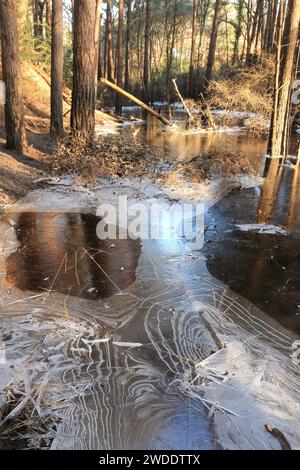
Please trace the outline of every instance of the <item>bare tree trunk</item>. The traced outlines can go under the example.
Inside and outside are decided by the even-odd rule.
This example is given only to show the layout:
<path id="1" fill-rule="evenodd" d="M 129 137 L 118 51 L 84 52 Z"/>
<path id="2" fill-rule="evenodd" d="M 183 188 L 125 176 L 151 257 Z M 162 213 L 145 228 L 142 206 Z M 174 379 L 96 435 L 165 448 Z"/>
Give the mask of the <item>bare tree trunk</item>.
<path id="1" fill-rule="evenodd" d="M 38 20 L 39 22 L 39 0 L 33 0 L 33 11 L 32 9 L 33 15 L 33 31 L 34 37 L 38 37 L 39 35 Z"/>
<path id="2" fill-rule="evenodd" d="M 93 137 L 95 124 L 95 24 L 95 0 L 75 0 L 74 5 L 74 52 L 72 105 L 71 114 L 71 128 L 87 138 Z"/>
<path id="3" fill-rule="evenodd" d="M 203 37 L 205 29 L 210 3 L 211 0 L 199 0 L 198 11 L 198 19 L 200 27 L 200 31 L 198 44 L 197 59 L 197 80 L 199 83 L 200 77 L 200 73 L 201 61 L 203 57 L 203 52 L 202 47 Z"/>
<path id="4" fill-rule="evenodd" d="M 267 16 L 265 28 L 264 47 L 265 52 L 272 52 L 274 49 L 274 35 L 276 24 L 276 22 L 277 0 L 268 0 Z"/>
<path id="5" fill-rule="evenodd" d="M 291 91 L 291 87 L 295 63 L 295 51 L 299 32 L 300 10 L 300 4 L 299 0 L 290 0 L 288 7 L 283 34 L 281 33 L 283 26 L 283 20 L 284 0 L 281 0 L 281 19 L 278 33 L 277 34 L 278 39 L 277 50 L 277 62 L 274 91 L 274 99 L 268 150 L 272 157 L 281 157 L 287 154 L 286 141 L 287 136 L 286 127 L 288 124 L 289 118 Z"/>
<path id="6" fill-rule="evenodd" d="M 100 32 L 101 4 L 101 0 L 96 0 L 95 11 L 95 77 L 96 95 L 97 93 L 98 73 L 100 66 L 101 62 L 100 61 Z"/>
<path id="7" fill-rule="evenodd" d="M 46 9 L 46 32 L 47 38 L 50 38 L 51 34 L 51 0 L 47 0 L 45 1 Z"/>
<path id="8" fill-rule="evenodd" d="M 39 0 L 37 3 L 37 7 L 38 9 L 37 13 L 38 23 L 37 32 L 38 30 L 38 36 L 43 37 L 43 18 L 45 2 L 43 0 Z"/>
<path id="9" fill-rule="evenodd" d="M 107 19 L 108 9 L 106 9 L 105 29 L 104 43 L 103 62 L 103 76 L 104 78 L 108 78 L 108 21 Z"/>
<path id="10" fill-rule="evenodd" d="M 144 59 L 143 78 L 143 82 L 144 100 L 148 105 L 149 103 L 149 52 L 150 30 L 150 0 L 146 0 L 145 21 L 145 30 L 144 53 Z"/>
<path id="11" fill-rule="evenodd" d="M 207 89 L 211 80 L 215 60 L 215 56 L 217 40 L 219 25 L 221 8 L 222 4 L 222 0 L 216 0 L 214 14 L 211 36 L 209 49 L 207 65 L 205 77 L 205 82 L 204 87 Z"/>
<path id="12" fill-rule="evenodd" d="M 191 43 L 190 62 L 189 70 L 188 83 L 188 97 L 193 99 L 194 95 L 194 70 L 195 54 L 196 32 L 197 6 L 198 8 L 197 0 L 193 0 L 193 10 L 192 31 L 192 39 Z"/>
<path id="13" fill-rule="evenodd" d="M 58 136 L 63 134 L 63 7 L 62 0 L 52 0 L 52 25 L 51 48 L 51 119 L 50 132 Z"/>
<path id="14" fill-rule="evenodd" d="M 123 84 L 123 36 L 124 14 L 124 0 L 119 0 L 119 10 L 118 33 L 117 45 L 116 58 L 116 79 L 118 87 L 122 88 Z M 122 97 L 118 92 L 116 95 L 116 114 L 121 115 L 122 113 Z"/>
<path id="15" fill-rule="evenodd" d="M 232 65 L 237 65 L 239 61 L 239 46 L 240 40 L 242 33 L 243 10 L 244 3 L 243 0 L 238 0 L 237 11 L 237 22 L 235 28 L 235 39 L 234 44 L 232 61 Z"/>
<path id="16" fill-rule="evenodd" d="M 107 0 L 107 56 L 108 80 L 113 82 L 115 81 L 114 70 L 113 49 L 112 27 L 111 8 L 111 0 Z"/>
<path id="17" fill-rule="evenodd" d="M 132 0 L 127 0 L 127 17 L 126 32 L 126 36 L 125 57 L 125 85 L 124 87 L 127 92 L 129 90 L 130 74 L 130 43 L 131 15 L 132 13 L 131 8 L 132 4 Z"/>
<path id="18" fill-rule="evenodd" d="M 21 70 L 19 51 L 19 38 L 17 25 L 16 4 L 15 0 L 0 0 L 0 23 L 2 58 L 3 76 L 6 87 L 5 121 L 7 146 L 10 149 L 15 149 L 22 153 L 26 151 L 27 147 L 27 143 L 24 118 L 24 109 L 22 97 Z"/>
<path id="19" fill-rule="evenodd" d="M 46 22 L 47 26 L 51 27 L 51 0 L 46 0 Z"/>
<path id="20" fill-rule="evenodd" d="M 178 0 L 173 0 L 172 5 L 173 9 L 172 16 L 172 20 L 169 32 L 168 29 L 168 20 L 166 16 L 167 39 L 166 62 L 166 94 L 168 105 L 168 112 L 171 119 L 171 83 L 172 85 L 171 77 L 173 61 L 174 50 L 175 46 L 175 38 L 177 21 L 178 5 Z"/>

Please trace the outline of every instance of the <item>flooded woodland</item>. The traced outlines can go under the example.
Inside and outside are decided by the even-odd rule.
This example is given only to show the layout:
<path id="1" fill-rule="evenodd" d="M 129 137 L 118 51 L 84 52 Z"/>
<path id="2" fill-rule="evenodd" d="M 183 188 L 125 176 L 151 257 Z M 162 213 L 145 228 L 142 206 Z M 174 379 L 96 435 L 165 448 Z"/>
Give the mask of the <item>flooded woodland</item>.
<path id="1" fill-rule="evenodd" d="M 0 246 L 0 450 L 41 450 L 154 451 L 167 451 L 300 450 L 300 160 L 297 104 L 300 3 L 296 0 L 269 2 L 167 1 L 163 33 L 159 30 L 164 1 L 83 1 L 22 2 L 0 0 L 0 21 L 4 101 L 1 105 Z M 25 54 L 29 31 L 34 40 L 35 59 Z M 18 38 L 18 46 L 4 31 L 8 23 Z M 12 73 L 9 55 L 21 54 Z M 49 69 L 42 45 L 53 55 Z M 22 17 L 29 30 L 22 34 Z M 244 26 L 241 16 L 249 14 Z"/>

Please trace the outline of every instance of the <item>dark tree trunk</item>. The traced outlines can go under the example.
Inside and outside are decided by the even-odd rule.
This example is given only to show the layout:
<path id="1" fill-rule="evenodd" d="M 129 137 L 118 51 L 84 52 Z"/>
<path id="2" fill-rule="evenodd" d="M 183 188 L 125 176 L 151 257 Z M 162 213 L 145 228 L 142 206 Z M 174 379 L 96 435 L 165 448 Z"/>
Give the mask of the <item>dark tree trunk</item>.
<path id="1" fill-rule="evenodd" d="M 107 0 L 107 58 L 108 80 L 114 82 L 115 80 L 114 70 L 113 49 L 112 25 L 111 1 L 112 0 Z"/>
<path id="2" fill-rule="evenodd" d="M 145 19 L 145 31 L 144 52 L 144 56 L 143 79 L 143 83 L 144 101 L 148 104 L 150 99 L 149 92 L 149 53 L 150 31 L 150 0 L 146 0 Z"/>
<path id="3" fill-rule="evenodd" d="M 39 19 L 39 0 L 33 0 L 33 11 L 32 9 L 33 15 L 33 29 L 34 37 L 38 37 L 39 35 L 39 29 L 38 25 Z"/>
<path id="4" fill-rule="evenodd" d="M 47 38 L 50 38 L 51 26 L 51 16 L 52 18 L 51 11 L 51 0 L 46 0 L 46 30 Z"/>
<path id="5" fill-rule="evenodd" d="M 123 36 L 124 14 L 124 0 L 119 0 L 119 10 L 118 33 L 117 45 L 116 56 L 116 78 L 117 84 L 121 89 L 123 86 Z M 122 97 L 118 92 L 116 95 L 116 114 L 122 115 Z"/>
<path id="6" fill-rule="evenodd" d="M 195 54 L 196 32 L 197 7 L 197 0 L 193 0 L 193 11 L 192 32 L 191 50 L 190 57 L 190 63 L 188 81 L 188 97 L 193 99 L 194 95 L 194 70 Z"/>
<path id="7" fill-rule="evenodd" d="M 232 65 L 237 65 L 239 61 L 239 46 L 240 40 L 242 33 L 243 10 L 244 3 L 243 0 L 238 0 L 237 9 L 237 22 L 235 28 L 235 39 L 234 44 L 232 61 Z"/>
<path id="8" fill-rule="evenodd" d="M 177 22 L 178 4 L 178 0 L 173 0 L 172 5 L 169 11 L 167 5 L 168 0 L 166 0 L 166 10 L 167 14 L 166 19 L 166 24 L 165 28 L 166 28 L 167 45 L 166 56 L 166 96 L 168 104 L 168 111 L 170 119 L 171 117 L 171 89 L 172 83 L 171 76 L 173 63 L 173 59 L 175 44 L 176 32 Z M 167 17 L 170 13 L 171 19 L 171 24 L 168 30 L 168 19 Z"/>
<path id="9" fill-rule="evenodd" d="M 259 28 L 259 20 L 261 12 L 261 4 L 263 0 L 257 0 L 256 8 L 254 13 L 253 22 L 249 20 L 249 24 L 251 27 L 249 31 L 247 46 L 246 63 L 247 65 L 251 65 L 253 63 L 253 59 L 255 59 L 255 57 L 253 57 L 255 41 Z"/>
<path id="10" fill-rule="evenodd" d="M 101 0 L 96 0 L 95 11 L 95 76 L 96 96 L 97 94 L 97 86 L 98 80 L 101 76 L 100 70 L 101 68 L 100 47 L 100 32 L 101 24 L 100 26 L 101 16 Z"/>
<path id="11" fill-rule="evenodd" d="M 210 4 L 210 0 L 199 0 L 198 11 L 198 19 L 200 26 L 200 31 L 198 44 L 197 49 L 197 82 L 199 82 L 200 78 L 200 69 L 201 61 L 203 57 L 203 50 L 202 45 L 205 28 Z"/>
<path id="12" fill-rule="evenodd" d="M 27 143 L 24 118 L 24 110 L 22 96 L 21 73 L 21 69 L 19 53 L 19 38 L 17 25 L 16 4 L 15 0 L 0 0 L 0 24 L 2 56 L 3 76 L 6 88 L 5 122 L 7 146 L 10 149 L 15 149 L 22 153 L 26 151 L 27 147 Z"/>
<path id="13" fill-rule="evenodd" d="M 132 0 L 127 0 L 127 17 L 126 32 L 126 36 L 125 57 L 125 85 L 124 87 L 126 91 L 129 91 L 130 73 L 130 40 L 131 34 L 130 36 L 131 30 L 130 32 L 131 26 L 131 12 Z"/>
<path id="14" fill-rule="evenodd" d="M 103 78 L 108 78 L 108 18 L 107 20 L 108 9 L 106 9 L 105 31 L 104 40 L 103 62 Z"/>
<path id="15" fill-rule="evenodd" d="M 276 23 L 277 1 L 278 0 L 268 0 L 267 16 L 265 30 L 264 47 L 264 51 L 266 52 L 270 52 L 274 51 L 274 38 Z"/>
<path id="16" fill-rule="evenodd" d="M 281 32 L 283 25 L 283 20 L 278 22 L 279 25 L 277 51 L 277 62 L 275 78 L 274 97 L 273 109 L 269 141 L 269 152 L 272 157 L 281 157 L 287 155 L 287 129 L 289 118 L 292 80 L 294 74 L 295 64 L 295 53 L 299 32 L 300 10 L 300 4 L 299 0 L 290 0 L 285 21 L 283 35 Z M 284 11 L 284 0 L 281 0 L 281 11 Z"/>
<path id="17" fill-rule="evenodd" d="M 74 5 L 74 50 L 73 81 L 72 103 L 71 116 L 71 128 L 88 138 L 93 137 L 95 124 L 95 44 L 94 40 L 95 34 L 95 0 L 75 0 Z"/>
<path id="18" fill-rule="evenodd" d="M 43 37 L 43 20 L 44 8 L 45 4 L 43 0 L 39 0 L 37 3 L 38 12 L 37 10 L 38 25 L 37 26 L 38 36 Z"/>
<path id="19" fill-rule="evenodd" d="M 52 133 L 58 136 L 63 134 L 63 7 L 62 0 L 52 0 L 52 25 L 51 48 L 51 122 L 50 129 Z"/>
<path id="20" fill-rule="evenodd" d="M 204 85 L 206 89 L 209 87 L 209 83 L 212 78 L 213 67 L 214 69 L 215 56 L 217 40 L 219 25 L 221 8 L 222 4 L 222 0 L 216 0 L 214 14 L 211 36 L 209 49 L 207 65 L 205 77 L 205 83 Z"/>

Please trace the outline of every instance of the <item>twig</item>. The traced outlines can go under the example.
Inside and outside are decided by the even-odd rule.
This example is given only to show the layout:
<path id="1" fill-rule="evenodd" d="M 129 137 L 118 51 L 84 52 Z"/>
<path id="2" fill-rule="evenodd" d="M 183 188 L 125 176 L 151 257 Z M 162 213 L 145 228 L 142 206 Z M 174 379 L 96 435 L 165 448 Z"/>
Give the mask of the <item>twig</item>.
<path id="1" fill-rule="evenodd" d="M 269 424 L 267 424 L 266 426 L 265 424 L 265 429 L 276 438 L 278 439 L 281 445 L 283 451 L 284 450 L 292 450 L 291 446 L 287 439 L 284 435 L 279 429 L 271 427 L 273 426 Z"/>

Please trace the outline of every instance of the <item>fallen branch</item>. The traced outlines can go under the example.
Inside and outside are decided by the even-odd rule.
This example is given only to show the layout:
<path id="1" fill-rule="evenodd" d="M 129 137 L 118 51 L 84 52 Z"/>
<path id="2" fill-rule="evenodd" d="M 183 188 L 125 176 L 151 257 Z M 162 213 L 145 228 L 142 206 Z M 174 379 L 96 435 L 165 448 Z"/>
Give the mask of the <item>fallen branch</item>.
<path id="1" fill-rule="evenodd" d="M 187 113 L 189 117 L 189 119 L 192 119 L 193 117 L 184 100 L 179 90 L 175 79 L 172 80 L 176 93 L 181 101 L 183 105 L 185 110 Z"/>
<path id="2" fill-rule="evenodd" d="M 159 120 L 163 123 L 167 125 L 170 125 L 170 121 L 158 113 L 146 104 L 134 96 L 124 90 L 118 86 L 104 78 L 101 78 L 101 82 L 106 85 L 113 89 L 115 91 L 121 94 L 138 105 L 140 106 Z"/>

